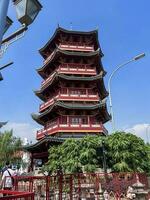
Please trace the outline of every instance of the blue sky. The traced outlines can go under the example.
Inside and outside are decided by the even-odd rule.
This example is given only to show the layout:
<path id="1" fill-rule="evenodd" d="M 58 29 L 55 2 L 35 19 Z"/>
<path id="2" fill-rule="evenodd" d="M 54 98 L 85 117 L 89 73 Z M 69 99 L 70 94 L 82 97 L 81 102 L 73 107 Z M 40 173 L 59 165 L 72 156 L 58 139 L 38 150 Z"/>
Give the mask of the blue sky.
<path id="1" fill-rule="evenodd" d="M 53 34 L 58 24 L 66 29 L 70 29 L 70 23 L 72 22 L 73 30 L 92 30 L 98 27 L 99 31 L 99 39 L 104 55 L 102 61 L 107 74 L 105 78 L 105 83 L 107 88 L 108 78 L 113 69 L 119 64 L 142 52 L 146 52 L 146 57 L 123 68 L 117 73 L 112 82 L 112 94 L 116 125 L 118 129 L 125 130 L 127 129 L 137 133 L 139 135 L 145 137 L 146 126 L 150 123 L 150 96 L 149 81 L 150 69 L 149 65 L 150 61 L 150 27 L 149 23 L 150 15 L 149 11 L 150 5 L 150 0 L 128 0 L 124 1 L 116 0 L 62 0 L 49 1 L 41 0 L 43 8 L 36 20 L 30 27 L 24 38 L 11 45 L 1 60 L 1 65 L 14 60 L 14 65 L 3 71 L 4 81 L 0 82 L 1 93 L 0 94 L 0 121 L 9 121 L 5 129 L 13 128 L 16 135 L 33 139 L 38 125 L 32 119 L 30 115 L 33 112 L 37 112 L 40 101 L 32 91 L 40 87 L 41 80 L 40 76 L 36 73 L 35 69 L 41 67 L 43 61 L 37 50 L 42 47 Z M 13 27 L 6 33 L 9 34 L 15 30 L 20 26 L 16 19 L 14 6 L 10 3 L 9 10 L 9 15 L 14 21 Z M 110 122 L 105 126 L 111 131 Z"/>

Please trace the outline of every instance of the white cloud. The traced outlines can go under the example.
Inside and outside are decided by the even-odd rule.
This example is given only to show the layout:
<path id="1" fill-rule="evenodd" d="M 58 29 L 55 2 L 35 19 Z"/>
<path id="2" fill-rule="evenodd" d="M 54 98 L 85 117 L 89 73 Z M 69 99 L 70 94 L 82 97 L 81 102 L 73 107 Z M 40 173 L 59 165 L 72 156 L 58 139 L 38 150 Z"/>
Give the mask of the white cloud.
<path id="1" fill-rule="evenodd" d="M 150 124 L 145 124 L 147 123 L 143 124 L 145 123 L 141 124 L 137 124 L 132 126 L 133 127 L 128 128 L 124 131 L 129 132 L 130 132 L 138 136 L 139 137 L 140 137 L 146 141 L 144 142 L 149 142 L 150 144 Z"/>
<path id="2" fill-rule="evenodd" d="M 13 134 L 16 136 L 21 138 L 22 139 L 27 138 L 29 142 L 30 141 L 34 141 L 35 142 L 36 133 L 39 128 L 38 128 L 34 126 L 29 123 L 23 123 L 11 122 L 9 123 L 8 121 L 7 125 L 4 126 L 1 130 L 2 132 L 6 130 L 10 130 L 13 129 Z"/>

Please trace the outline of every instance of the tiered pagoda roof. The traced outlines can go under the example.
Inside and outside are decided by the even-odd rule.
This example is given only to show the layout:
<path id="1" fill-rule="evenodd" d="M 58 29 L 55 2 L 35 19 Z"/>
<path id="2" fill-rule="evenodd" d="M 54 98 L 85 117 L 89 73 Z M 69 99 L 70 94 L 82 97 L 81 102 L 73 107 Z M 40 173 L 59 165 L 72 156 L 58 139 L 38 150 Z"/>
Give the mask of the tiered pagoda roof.
<path id="1" fill-rule="evenodd" d="M 39 90 L 35 91 L 35 94 L 44 102 L 40 105 L 39 114 L 32 114 L 32 118 L 38 123 L 44 126 L 44 129 L 37 132 L 37 139 L 41 139 L 50 135 L 52 137 L 57 136 L 57 132 L 63 136 L 63 132 L 69 134 L 79 133 L 102 134 L 106 135 L 106 130 L 103 126 L 103 124 L 110 120 L 110 116 L 107 111 L 106 102 L 105 98 L 107 97 L 108 93 L 106 90 L 103 79 L 106 73 L 104 70 L 101 60 L 103 54 L 98 39 L 98 31 L 96 30 L 87 32 L 67 30 L 60 27 L 58 27 L 52 37 L 39 51 L 42 56 L 45 60 L 43 66 L 37 69 L 38 74 L 44 79 Z"/>
<path id="2" fill-rule="evenodd" d="M 69 103 L 57 102 L 55 103 L 51 106 L 47 110 L 40 114 L 32 114 L 32 118 L 38 123 L 42 125 L 46 124 L 45 123 L 44 118 L 46 115 L 53 113 L 51 112 L 56 112 L 56 109 L 57 111 L 60 107 L 63 108 L 64 108 L 68 110 L 97 110 L 97 108 L 99 112 L 103 111 L 103 118 L 101 119 L 103 124 L 104 123 L 105 123 L 110 120 L 110 116 L 107 111 L 106 106 L 106 101 L 104 100 L 102 101 L 98 104 L 93 104 L 95 105 L 91 104 L 73 103 Z"/>
<path id="3" fill-rule="evenodd" d="M 44 59 L 45 58 L 47 57 L 47 48 L 48 50 L 50 46 L 51 47 L 56 48 L 56 42 L 59 42 L 60 40 L 60 34 L 63 40 L 64 39 L 68 36 L 72 36 L 73 38 L 73 36 L 79 38 L 80 36 L 84 36 L 86 35 L 92 38 L 90 39 L 93 40 L 95 50 L 96 48 L 96 50 L 101 47 L 100 46 L 98 38 L 98 31 L 97 29 L 92 31 L 86 31 L 88 32 L 82 31 L 77 31 L 71 30 L 67 30 L 61 27 L 58 27 L 53 35 L 50 39 L 39 51 L 41 55 L 42 55 Z M 101 50 L 101 54 L 103 57 L 103 54 Z"/>
<path id="4" fill-rule="evenodd" d="M 103 87 L 103 90 L 100 91 L 100 96 L 101 94 L 102 98 L 105 98 L 108 94 L 108 92 L 106 91 L 103 79 L 103 72 L 95 76 L 91 76 L 87 77 L 76 76 L 72 75 L 72 76 L 61 74 L 60 74 L 57 72 L 55 72 L 52 78 L 47 85 L 46 85 L 39 90 L 34 91 L 37 96 L 42 100 L 44 101 L 46 100 L 44 95 L 43 94 L 45 90 L 49 90 L 51 86 L 52 88 L 57 81 L 63 79 L 61 80 L 72 81 L 91 82 L 96 81 L 101 83 L 101 87 Z"/>
<path id="5" fill-rule="evenodd" d="M 87 57 L 92 58 L 94 58 L 95 62 L 94 62 L 98 69 L 99 67 L 103 72 L 104 70 L 102 64 L 100 61 L 100 57 L 101 58 L 103 54 L 102 54 L 100 49 L 95 50 L 97 51 L 89 52 L 74 52 L 62 50 L 57 47 L 54 51 L 50 57 L 47 61 L 48 62 L 45 62 L 43 66 L 38 69 L 37 70 L 37 71 L 42 78 L 45 78 L 45 73 L 44 73 L 46 68 L 51 67 L 50 65 L 51 65 L 57 61 L 58 63 L 58 58 L 61 56 L 65 56 L 69 57 L 68 56 L 72 58 L 75 57 L 81 57 L 87 59 Z M 103 73 L 106 74 L 106 73 L 107 72 Z"/>

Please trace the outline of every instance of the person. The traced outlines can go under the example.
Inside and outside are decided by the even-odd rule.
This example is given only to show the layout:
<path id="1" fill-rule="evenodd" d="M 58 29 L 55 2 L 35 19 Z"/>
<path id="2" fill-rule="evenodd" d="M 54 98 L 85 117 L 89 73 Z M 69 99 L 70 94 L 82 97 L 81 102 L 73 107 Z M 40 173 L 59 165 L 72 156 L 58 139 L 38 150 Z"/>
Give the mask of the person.
<path id="1" fill-rule="evenodd" d="M 15 174 L 13 170 L 11 169 L 11 165 L 8 165 L 8 162 L 5 169 L 5 171 L 3 171 L 2 179 L 1 186 L 4 190 L 11 190 L 13 187 L 13 180 L 12 176 L 16 175 Z"/>
<path id="2" fill-rule="evenodd" d="M 3 174 L 5 170 L 9 167 L 10 164 L 9 161 L 6 161 L 5 165 L 2 169 L 1 171 L 2 173 Z"/>

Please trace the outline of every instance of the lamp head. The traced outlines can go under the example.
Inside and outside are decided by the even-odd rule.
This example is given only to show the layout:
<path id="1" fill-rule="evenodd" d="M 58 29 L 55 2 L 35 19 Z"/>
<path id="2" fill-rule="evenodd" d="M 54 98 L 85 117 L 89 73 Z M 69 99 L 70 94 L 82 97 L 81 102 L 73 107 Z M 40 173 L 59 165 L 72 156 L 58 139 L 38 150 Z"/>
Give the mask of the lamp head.
<path id="1" fill-rule="evenodd" d="M 33 24 L 33 22 L 37 16 L 39 12 L 42 8 L 42 6 L 38 0 L 13 0 L 16 10 L 18 21 L 22 24 L 26 24 L 24 25 L 29 26 L 32 22 Z"/>
<path id="2" fill-rule="evenodd" d="M 145 57 L 145 53 L 142 53 L 138 55 L 133 58 L 134 61 L 135 59 L 135 61 L 140 59 L 144 57 Z"/>

